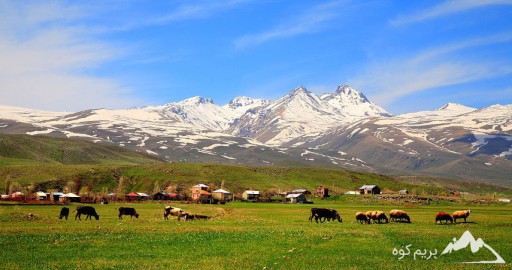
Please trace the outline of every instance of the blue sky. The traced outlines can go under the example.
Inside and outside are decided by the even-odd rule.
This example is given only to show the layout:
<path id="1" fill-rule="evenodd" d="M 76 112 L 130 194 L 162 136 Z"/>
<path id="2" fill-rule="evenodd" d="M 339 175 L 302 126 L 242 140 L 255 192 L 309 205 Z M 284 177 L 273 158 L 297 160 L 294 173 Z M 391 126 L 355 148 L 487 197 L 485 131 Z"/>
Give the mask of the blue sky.
<path id="1" fill-rule="evenodd" d="M 422 1 L 295 1 L 290 0 L 162 1 L 0 1 L 0 104 L 58 111 L 75 111 L 92 108 L 125 108 L 136 106 L 163 104 L 196 96 L 211 97 L 220 106 L 236 96 L 276 99 L 301 85 L 318 94 L 334 91 L 339 84 L 348 84 L 366 94 L 368 98 L 394 114 L 438 108 L 449 101 L 475 107 L 512 103 L 512 0 Z"/>

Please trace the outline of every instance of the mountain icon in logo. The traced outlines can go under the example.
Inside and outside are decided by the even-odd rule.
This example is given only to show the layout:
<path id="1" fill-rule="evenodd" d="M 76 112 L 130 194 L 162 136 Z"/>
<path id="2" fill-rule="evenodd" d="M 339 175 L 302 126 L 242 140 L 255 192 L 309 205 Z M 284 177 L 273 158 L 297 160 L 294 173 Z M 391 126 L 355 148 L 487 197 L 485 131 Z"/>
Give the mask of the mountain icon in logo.
<path id="1" fill-rule="evenodd" d="M 467 248 L 469 245 L 472 252 L 474 253 L 478 252 L 482 248 L 486 248 L 496 256 L 496 260 L 492 261 L 487 261 L 465 262 L 461 263 L 479 263 L 483 264 L 496 263 L 506 263 L 502 257 L 492 248 L 488 245 L 480 238 L 478 238 L 477 241 L 469 231 L 465 231 L 461 237 L 457 240 L 456 238 L 453 239 L 453 243 L 449 243 L 441 254 L 442 255 L 451 253 L 452 251 L 456 251 Z"/>

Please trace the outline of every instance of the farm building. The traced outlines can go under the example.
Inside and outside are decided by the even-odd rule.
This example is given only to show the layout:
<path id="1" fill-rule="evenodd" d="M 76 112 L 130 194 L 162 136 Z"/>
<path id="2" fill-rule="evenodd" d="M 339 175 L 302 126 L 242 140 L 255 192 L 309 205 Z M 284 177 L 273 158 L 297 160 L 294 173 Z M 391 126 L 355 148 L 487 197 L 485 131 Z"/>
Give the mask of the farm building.
<path id="1" fill-rule="evenodd" d="M 310 195 L 311 193 L 311 192 L 305 189 L 297 189 L 292 191 L 289 193 L 295 194 L 299 194 Z"/>
<path id="2" fill-rule="evenodd" d="M 36 199 L 39 200 L 45 200 L 49 199 L 49 196 L 47 195 L 50 195 L 43 192 L 39 191 L 40 192 L 36 192 Z"/>
<path id="3" fill-rule="evenodd" d="M 260 194 L 260 192 L 255 190 L 247 190 L 242 193 L 242 198 L 245 200 L 251 201 L 255 201 L 259 200 Z"/>
<path id="4" fill-rule="evenodd" d="M 67 193 L 67 194 L 60 196 L 59 201 L 67 203 L 70 202 L 81 202 L 81 196 L 77 195 L 73 193 Z"/>
<path id="5" fill-rule="evenodd" d="M 213 195 L 209 192 L 209 188 L 207 185 L 201 184 L 197 184 L 199 185 L 194 185 L 192 188 L 192 199 L 193 201 L 204 202 L 211 202 L 212 196 Z"/>
<path id="6" fill-rule="evenodd" d="M 363 186 L 359 188 L 360 195 L 361 194 L 380 194 L 381 192 L 380 188 L 378 186 L 374 185 L 363 185 Z"/>
<path id="7" fill-rule="evenodd" d="M 399 193 L 401 195 L 405 195 L 409 194 L 408 190 L 400 190 Z"/>
<path id="8" fill-rule="evenodd" d="M 158 192 L 152 195 L 152 197 L 153 200 L 168 200 L 169 198 L 168 194 L 166 194 L 162 192 Z"/>
<path id="9" fill-rule="evenodd" d="M 342 194 L 346 195 L 355 195 L 360 194 L 359 191 L 348 191 Z"/>
<path id="10" fill-rule="evenodd" d="M 65 194 L 61 192 L 52 192 L 50 195 L 50 200 L 53 201 L 59 201 L 61 196 L 62 196 Z"/>
<path id="11" fill-rule="evenodd" d="M 11 200 L 24 200 L 25 196 L 22 192 L 15 192 L 11 194 L 10 197 Z"/>
<path id="12" fill-rule="evenodd" d="M 329 189 L 323 186 L 318 186 L 320 187 L 317 187 L 316 191 L 316 195 L 317 197 L 324 198 L 329 197 Z"/>
<path id="13" fill-rule="evenodd" d="M 147 200 L 151 197 L 148 194 L 140 192 L 131 192 L 125 195 L 125 199 L 131 201 L 138 201 Z"/>
<path id="14" fill-rule="evenodd" d="M 229 201 L 233 199 L 233 194 L 230 192 L 223 189 L 218 189 L 212 192 L 212 194 L 213 198 L 222 202 L 223 201 Z"/>
<path id="15" fill-rule="evenodd" d="M 286 202 L 289 203 L 303 203 L 307 201 L 305 195 L 303 194 L 288 194 L 286 197 Z"/>

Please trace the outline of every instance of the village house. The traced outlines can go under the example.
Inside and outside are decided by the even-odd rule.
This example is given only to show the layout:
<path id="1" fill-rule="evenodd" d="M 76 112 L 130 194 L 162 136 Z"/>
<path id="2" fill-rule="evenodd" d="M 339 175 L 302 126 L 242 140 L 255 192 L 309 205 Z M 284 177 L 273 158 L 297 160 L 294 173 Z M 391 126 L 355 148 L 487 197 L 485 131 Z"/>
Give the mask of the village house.
<path id="1" fill-rule="evenodd" d="M 131 192 L 125 195 L 125 200 L 130 201 L 140 201 L 149 199 L 150 197 L 148 194 L 139 192 Z"/>
<path id="2" fill-rule="evenodd" d="M 212 192 L 212 194 L 213 198 L 221 202 L 229 201 L 233 199 L 233 194 L 230 192 L 223 189 L 218 189 Z"/>
<path id="3" fill-rule="evenodd" d="M 361 194 L 380 194 L 381 192 L 380 188 L 378 186 L 374 185 L 363 185 L 363 186 L 359 188 L 360 195 Z"/>
<path id="4" fill-rule="evenodd" d="M 316 196 L 322 198 L 322 199 L 328 197 L 329 197 L 329 189 L 323 186 L 319 186 L 318 188 L 317 186 L 316 192 Z"/>
<path id="5" fill-rule="evenodd" d="M 152 195 L 152 200 L 168 200 L 169 198 L 168 194 L 166 194 L 162 192 L 158 192 Z"/>
<path id="6" fill-rule="evenodd" d="M 260 192 L 255 190 L 247 190 L 242 193 L 242 197 L 244 200 L 251 201 L 258 201 L 260 197 Z"/>
<path id="7" fill-rule="evenodd" d="M 286 197 L 286 202 L 289 203 L 295 204 L 296 203 L 303 203 L 307 201 L 305 195 L 300 193 L 296 193 L 298 194 L 288 194 Z"/>
<path id="8" fill-rule="evenodd" d="M 59 201 L 64 203 L 77 202 L 81 202 L 81 196 L 77 195 L 73 193 L 68 193 L 59 197 Z"/>
<path id="9" fill-rule="evenodd" d="M 36 193 L 36 199 L 39 200 L 48 200 L 49 198 L 49 194 L 48 194 L 44 192 L 39 191 L 37 192 Z"/>
<path id="10" fill-rule="evenodd" d="M 194 185 L 192 188 L 192 200 L 197 202 L 204 203 L 210 203 L 212 198 L 212 194 L 209 192 L 209 188 L 207 185 L 201 184 L 197 184 L 199 185 Z"/>

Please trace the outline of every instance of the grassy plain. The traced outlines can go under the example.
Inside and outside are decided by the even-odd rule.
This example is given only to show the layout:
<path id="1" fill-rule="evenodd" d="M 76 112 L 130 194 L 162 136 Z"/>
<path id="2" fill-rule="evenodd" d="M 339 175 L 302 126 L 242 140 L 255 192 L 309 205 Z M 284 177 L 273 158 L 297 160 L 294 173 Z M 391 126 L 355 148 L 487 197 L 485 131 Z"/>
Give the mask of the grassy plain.
<path id="1" fill-rule="evenodd" d="M 100 220 L 85 221 L 63 220 L 57 218 L 61 206 L 9 205 L 0 205 L 0 240 L 1 268 L 6 269 L 240 269 L 337 269 L 345 268 L 392 269 L 453 269 L 482 268 L 511 269 L 512 209 L 510 205 L 471 206 L 445 203 L 441 205 L 415 206 L 370 205 L 348 200 L 318 200 L 312 205 L 300 205 L 257 203 L 234 203 L 222 205 L 173 204 L 193 213 L 217 216 L 213 220 L 178 222 L 175 218 L 165 221 L 162 216 L 163 204 L 154 203 L 132 204 L 140 215 L 140 219 L 118 219 L 116 209 L 122 204 L 94 205 L 100 216 Z M 453 238 L 459 238 L 468 229 L 476 239 L 481 238 L 505 259 L 508 264 L 492 265 L 457 264 L 453 262 L 481 260 L 492 260 L 493 256 L 489 251 L 482 249 L 474 255 L 468 248 L 452 254 L 439 256 Z M 411 215 L 412 223 L 399 223 L 360 225 L 354 221 L 355 211 L 380 210 L 387 211 L 400 207 Z M 439 211 L 450 211 L 471 208 L 472 212 L 467 223 L 452 225 L 434 225 L 434 216 Z M 334 222 L 318 223 L 307 221 L 311 207 L 329 207 L 337 209 L 343 218 L 343 223 Z M 432 251 L 437 250 L 437 258 L 423 259 L 418 255 L 415 261 L 413 254 L 417 249 Z M 411 254 L 400 260 L 393 253 L 393 249 L 403 249 L 410 244 Z M 36 217 L 28 218 L 28 213 L 33 213 Z"/>

